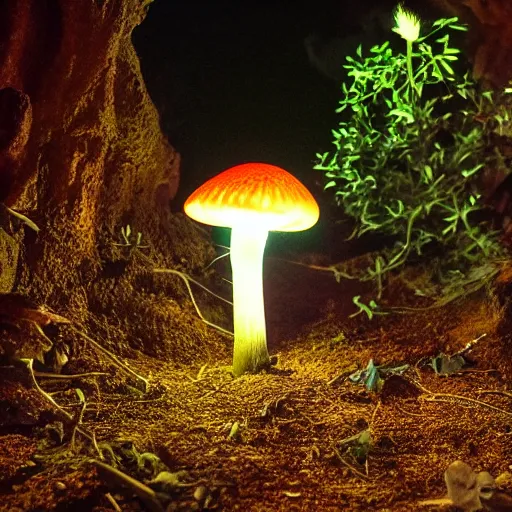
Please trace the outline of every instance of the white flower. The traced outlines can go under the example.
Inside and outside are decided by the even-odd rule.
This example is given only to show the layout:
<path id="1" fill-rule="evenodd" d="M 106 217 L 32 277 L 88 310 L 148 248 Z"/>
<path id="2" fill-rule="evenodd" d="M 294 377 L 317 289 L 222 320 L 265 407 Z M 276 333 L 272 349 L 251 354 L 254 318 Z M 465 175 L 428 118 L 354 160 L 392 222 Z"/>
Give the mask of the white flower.
<path id="1" fill-rule="evenodd" d="M 420 31 L 420 22 L 419 17 L 412 12 L 406 9 L 400 4 L 399 4 L 395 10 L 394 17 L 396 25 L 392 30 L 397 33 L 406 40 L 412 42 L 418 39 Z"/>

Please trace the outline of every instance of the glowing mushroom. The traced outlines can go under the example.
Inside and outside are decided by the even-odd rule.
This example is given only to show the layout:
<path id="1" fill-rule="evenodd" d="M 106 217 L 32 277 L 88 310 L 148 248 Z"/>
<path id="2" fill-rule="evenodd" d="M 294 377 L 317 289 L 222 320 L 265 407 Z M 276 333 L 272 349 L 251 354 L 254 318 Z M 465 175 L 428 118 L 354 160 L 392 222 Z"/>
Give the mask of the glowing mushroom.
<path id="1" fill-rule="evenodd" d="M 262 267 L 264 249 L 269 231 L 300 231 L 308 229 L 318 221 L 319 207 L 312 195 L 295 177 L 279 167 L 262 163 L 247 163 L 230 168 L 209 180 L 190 195 L 184 206 L 185 213 L 193 219 L 206 224 L 231 228 L 231 257 L 233 289 L 234 346 L 233 363 L 233 373 L 238 376 L 246 372 L 256 372 L 269 366 L 269 356 L 267 348 L 263 290 Z"/>

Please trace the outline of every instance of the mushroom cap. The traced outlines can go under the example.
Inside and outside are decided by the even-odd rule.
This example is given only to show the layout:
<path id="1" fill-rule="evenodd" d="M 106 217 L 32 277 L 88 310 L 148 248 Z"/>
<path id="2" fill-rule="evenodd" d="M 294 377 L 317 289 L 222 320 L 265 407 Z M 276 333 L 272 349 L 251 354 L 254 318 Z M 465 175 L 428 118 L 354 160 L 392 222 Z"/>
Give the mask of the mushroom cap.
<path id="1" fill-rule="evenodd" d="M 263 163 L 246 163 L 228 169 L 207 181 L 188 197 L 184 206 L 185 213 L 194 220 L 210 225 L 228 227 L 242 227 L 247 230 L 252 226 L 272 231 L 300 231 L 308 229 L 316 223 L 319 217 L 319 209 L 318 204 L 306 187 L 292 175 L 280 167 Z"/>

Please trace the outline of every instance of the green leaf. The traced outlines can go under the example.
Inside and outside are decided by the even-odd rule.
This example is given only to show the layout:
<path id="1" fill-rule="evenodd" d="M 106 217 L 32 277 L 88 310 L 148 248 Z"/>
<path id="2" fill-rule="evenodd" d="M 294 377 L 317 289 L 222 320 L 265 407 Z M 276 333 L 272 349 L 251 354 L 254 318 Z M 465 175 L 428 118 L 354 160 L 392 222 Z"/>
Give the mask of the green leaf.
<path id="1" fill-rule="evenodd" d="M 371 358 L 366 368 L 366 369 L 360 372 L 356 372 L 348 377 L 352 382 L 357 383 L 363 384 L 369 391 L 378 392 L 382 387 L 383 381 L 379 374 L 378 367 L 374 363 Z"/>
<path id="2" fill-rule="evenodd" d="M 468 31 L 468 27 L 463 25 L 458 25 L 452 24 L 448 26 L 453 30 L 462 31 Z"/>
<path id="3" fill-rule="evenodd" d="M 460 164 L 465 160 L 471 156 L 473 152 L 474 151 L 471 151 L 464 154 L 458 159 L 457 163 Z"/>
<path id="4" fill-rule="evenodd" d="M 481 163 L 473 167 L 474 168 L 464 170 L 461 172 L 462 176 L 466 178 L 472 176 L 482 168 L 485 166 L 483 165 L 485 164 Z"/>
<path id="5" fill-rule="evenodd" d="M 451 66 L 443 59 L 439 59 L 439 62 L 444 69 L 449 73 L 453 75 L 454 73 L 454 72 Z M 446 60 L 449 57 L 445 57 Z"/>
<path id="6" fill-rule="evenodd" d="M 389 112 L 389 115 L 393 115 L 400 118 L 404 118 L 406 119 L 408 123 L 413 123 L 415 119 L 414 118 L 410 113 L 399 109 L 394 109 Z"/>
<path id="7" fill-rule="evenodd" d="M 436 20 L 432 23 L 432 27 L 436 27 L 444 24 L 447 21 L 444 19 L 440 19 Z"/>
<path id="8" fill-rule="evenodd" d="M 445 55 L 448 54 L 458 54 L 462 52 L 458 49 L 454 48 L 450 48 L 446 47 L 443 52 Z"/>
<path id="9" fill-rule="evenodd" d="M 438 80 L 438 81 L 442 81 L 444 77 L 443 76 L 437 69 L 433 69 L 432 72 L 432 76 Z"/>
<path id="10" fill-rule="evenodd" d="M 75 392 L 77 395 L 79 399 L 80 403 L 85 403 L 85 396 L 81 389 L 77 388 L 75 388 Z"/>
<path id="11" fill-rule="evenodd" d="M 352 317 L 362 312 L 366 313 L 366 314 L 370 320 L 373 318 L 373 310 L 376 306 L 375 302 L 373 302 L 374 306 L 375 307 L 372 307 L 368 306 L 360 301 L 361 296 L 359 294 L 358 296 L 354 296 L 352 300 L 355 305 L 359 307 L 359 311 L 349 316 Z"/>
<path id="12" fill-rule="evenodd" d="M 434 370 L 436 374 L 441 375 L 447 376 L 458 372 L 465 366 L 466 360 L 462 356 L 458 354 L 453 356 L 449 356 L 442 353 L 436 357 L 432 359 L 430 364 Z"/>

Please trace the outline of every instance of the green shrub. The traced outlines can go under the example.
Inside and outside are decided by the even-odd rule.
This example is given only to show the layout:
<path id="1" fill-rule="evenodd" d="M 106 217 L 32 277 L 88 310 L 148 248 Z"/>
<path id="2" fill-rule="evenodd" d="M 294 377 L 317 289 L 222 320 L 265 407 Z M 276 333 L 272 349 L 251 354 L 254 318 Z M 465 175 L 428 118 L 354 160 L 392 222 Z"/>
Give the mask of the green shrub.
<path id="1" fill-rule="evenodd" d="M 501 247 L 484 214 L 481 179 L 483 168 L 506 173 L 506 163 L 495 141 L 510 132 L 510 115 L 507 109 L 510 89 L 498 93 L 483 89 L 470 78 L 469 72 L 456 71 L 460 51 L 450 46 L 450 32 L 467 30 L 453 18 L 435 21 L 428 35 L 419 38 L 419 20 L 399 6 L 395 14 L 396 26 L 394 30 L 406 40 L 406 53 L 396 53 L 388 42 L 370 49 L 369 55 L 365 56 L 360 45 L 355 57 L 346 57 L 349 82 L 342 85 L 343 96 L 337 110 L 341 118 L 336 129 L 332 130 L 334 150 L 317 155 L 318 161 L 314 168 L 324 172 L 326 179 L 325 188 L 335 193 L 335 201 L 355 222 L 354 237 L 373 232 L 389 236 L 393 242 L 373 260 L 373 267 L 365 270 L 360 279 L 377 281 L 380 293 L 383 275 L 418 257 L 440 255 L 445 270 L 463 271 L 471 266 L 500 253 Z"/>

